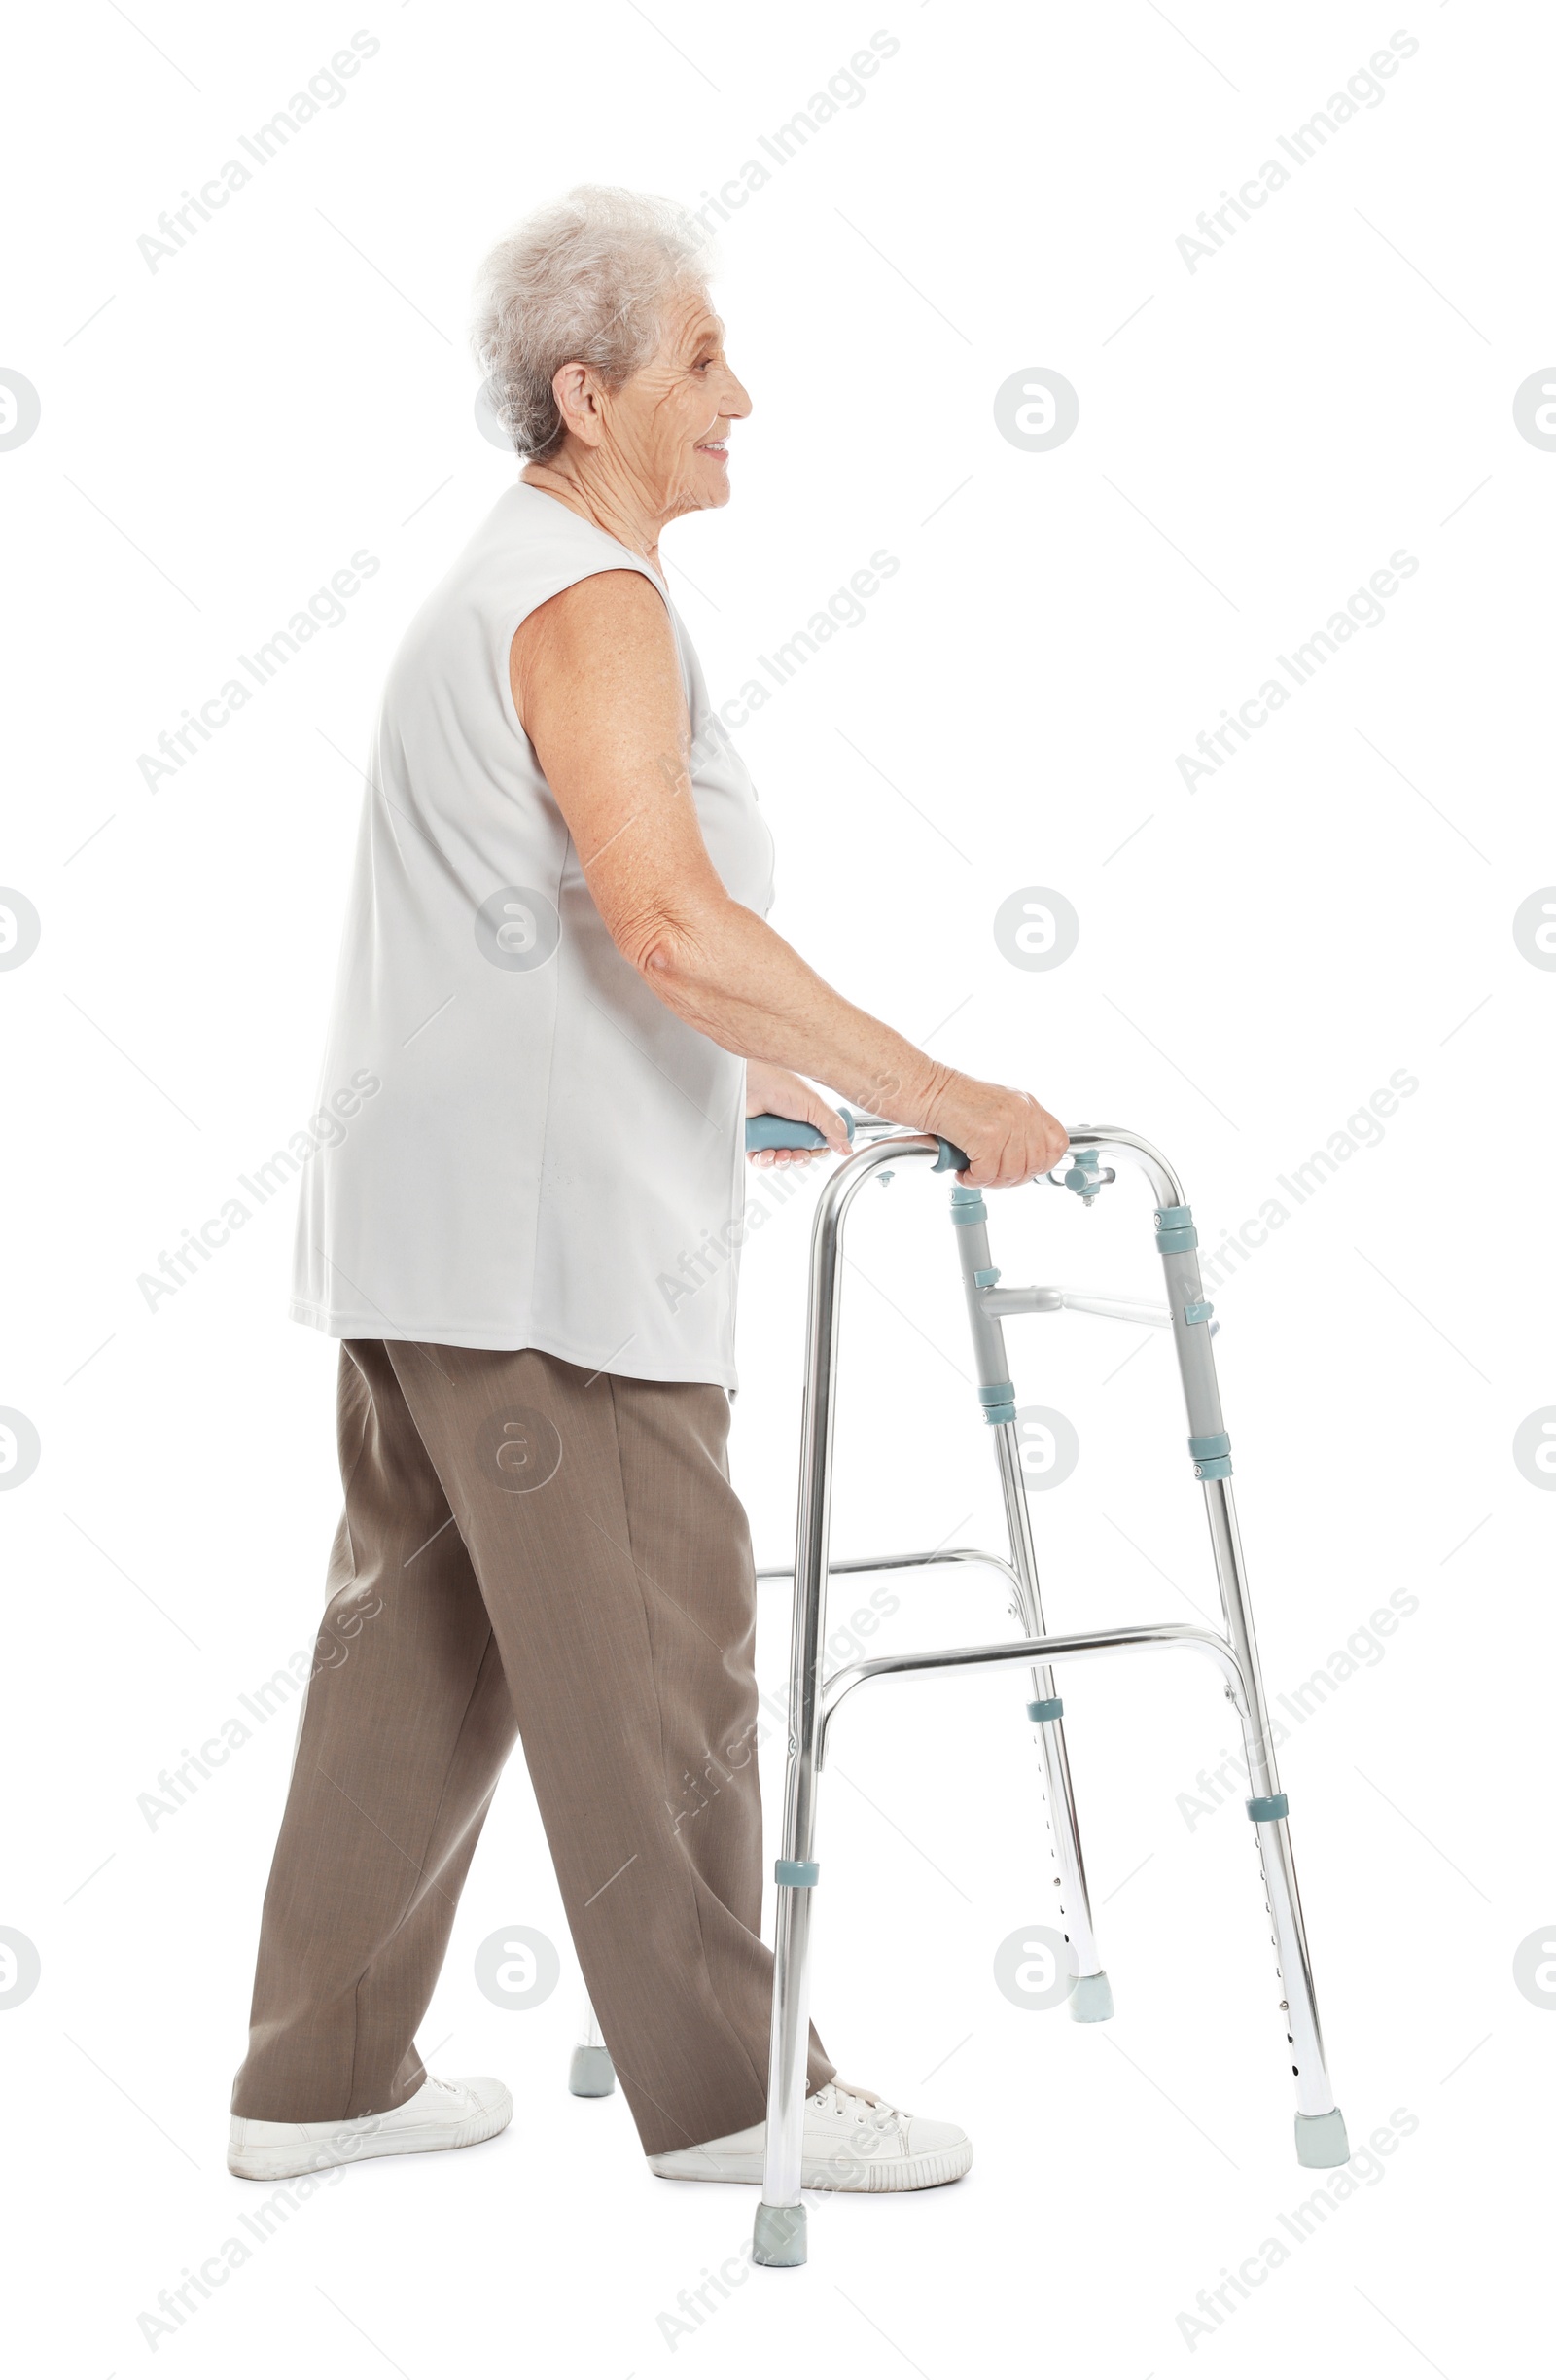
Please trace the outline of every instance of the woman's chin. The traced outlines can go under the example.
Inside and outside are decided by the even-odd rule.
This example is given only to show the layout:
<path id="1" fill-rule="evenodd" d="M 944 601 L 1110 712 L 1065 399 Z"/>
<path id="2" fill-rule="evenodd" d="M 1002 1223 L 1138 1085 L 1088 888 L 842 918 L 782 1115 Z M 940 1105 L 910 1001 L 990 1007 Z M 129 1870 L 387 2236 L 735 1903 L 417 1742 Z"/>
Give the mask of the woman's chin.
<path id="1" fill-rule="evenodd" d="M 699 510 L 720 508 L 728 502 L 731 490 L 726 471 L 699 472 L 691 483 L 684 484 L 668 505 L 662 516 L 666 522 Z"/>

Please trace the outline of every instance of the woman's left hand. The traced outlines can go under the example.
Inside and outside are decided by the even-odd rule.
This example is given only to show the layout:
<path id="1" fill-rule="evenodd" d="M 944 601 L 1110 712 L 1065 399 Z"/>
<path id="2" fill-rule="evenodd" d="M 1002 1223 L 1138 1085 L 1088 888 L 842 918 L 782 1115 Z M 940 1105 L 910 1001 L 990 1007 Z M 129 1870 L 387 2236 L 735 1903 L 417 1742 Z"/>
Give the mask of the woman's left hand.
<path id="1" fill-rule="evenodd" d="M 801 1078 L 786 1069 L 754 1060 L 747 1063 L 746 1116 L 773 1115 L 812 1125 L 825 1135 L 829 1149 L 843 1156 L 850 1154 L 851 1146 L 842 1117 Z M 754 1151 L 749 1154 L 747 1161 L 757 1166 L 803 1164 L 827 1153 L 818 1149 Z"/>

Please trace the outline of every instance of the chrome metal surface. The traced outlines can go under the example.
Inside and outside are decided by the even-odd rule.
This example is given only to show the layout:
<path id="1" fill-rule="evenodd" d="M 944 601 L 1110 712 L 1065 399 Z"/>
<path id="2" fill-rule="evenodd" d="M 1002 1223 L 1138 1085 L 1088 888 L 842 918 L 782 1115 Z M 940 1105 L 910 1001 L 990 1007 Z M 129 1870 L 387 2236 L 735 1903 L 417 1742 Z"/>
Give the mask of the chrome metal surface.
<path id="1" fill-rule="evenodd" d="M 1017 1614 L 1030 1638 L 1044 1632 L 1037 1554 L 1010 1395 L 1010 1368 L 1002 1323 L 991 1307 L 987 1281 L 992 1270 L 987 1209 L 981 1202 L 975 1208 L 978 1220 L 970 1222 L 965 1201 L 956 1201 L 954 1239 L 982 1398 L 994 1397 L 1010 1418 L 993 1425 L 993 1439 L 1012 1564 L 1017 1583 Z M 1063 1718 L 1059 1716 L 1037 1724 L 1052 1864 L 1056 1869 L 1063 1928 L 1078 1976 L 1090 1977 L 1100 1971 Z M 1055 1693 L 1050 1670 L 1040 1664 L 1032 1673 L 1032 1698 L 1048 1701 Z"/>
<path id="2" fill-rule="evenodd" d="M 1115 1652 L 1180 1647 L 1198 1652 L 1216 1664 L 1241 1716 L 1245 1708 L 1245 1687 L 1231 1646 L 1216 1631 L 1187 1623 L 1164 1622 L 940 1649 L 923 1652 L 880 1655 L 846 1665 L 827 1680 L 820 1733 L 825 1743 L 839 1706 L 856 1688 L 878 1679 L 928 1671 L 1008 1667 L 1032 1663 L 1043 1669 L 1056 1662 L 1094 1658 Z"/>
<path id="3" fill-rule="evenodd" d="M 1256 1830 L 1300 2111 L 1303 2114 L 1327 2113 L 1335 2104 L 1327 2073 L 1288 1821 L 1257 1824 Z M 1246 1572 L 1230 1479 L 1202 1481 L 1207 1519 L 1228 1639 L 1249 1687 L 1247 1702 L 1241 1713 L 1252 1797 L 1275 1796 L 1281 1790 L 1246 1581 Z"/>
<path id="4" fill-rule="evenodd" d="M 1088 1976 L 1100 1971 L 1063 1718 L 1039 1723 L 1038 1734 L 1052 1848 L 1058 1874 L 1061 1907 L 1078 1975 Z M 996 1453 L 1013 1564 L 1018 1578 L 1020 1613 L 1031 1637 L 1039 1640 L 1044 1631 L 1036 1549 L 1015 1422 L 1007 1422 L 995 1428 Z M 1032 1695 L 1035 1700 L 1051 1699 L 1055 1690 L 1052 1671 L 1045 1659 L 1039 1659 L 1032 1670 Z"/>
<path id="5" fill-rule="evenodd" d="M 829 1565 L 830 1495 L 838 1332 L 838 1253 L 843 1221 L 865 1182 L 883 1165 L 937 1161 L 940 1144 L 934 1135 L 894 1136 L 844 1160 L 822 1190 L 812 1229 L 807 1305 L 806 1383 L 801 1434 L 791 1646 L 789 1740 L 781 1857 L 806 1863 L 814 1857 L 815 1783 L 821 1659 Z M 811 1887 L 778 1886 L 762 2201 L 771 2208 L 799 2204 L 808 2034 Z"/>
<path id="6" fill-rule="evenodd" d="M 943 1563 L 985 1566 L 999 1571 L 1013 1587 L 1017 1584 L 1014 1572 L 1008 1560 L 986 1550 L 969 1547 L 959 1547 L 863 1557 L 832 1558 L 829 1565 L 829 1576 L 937 1565 Z M 755 1574 L 759 1581 L 794 1578 L 794 1565 L 760 1567 Z"/>

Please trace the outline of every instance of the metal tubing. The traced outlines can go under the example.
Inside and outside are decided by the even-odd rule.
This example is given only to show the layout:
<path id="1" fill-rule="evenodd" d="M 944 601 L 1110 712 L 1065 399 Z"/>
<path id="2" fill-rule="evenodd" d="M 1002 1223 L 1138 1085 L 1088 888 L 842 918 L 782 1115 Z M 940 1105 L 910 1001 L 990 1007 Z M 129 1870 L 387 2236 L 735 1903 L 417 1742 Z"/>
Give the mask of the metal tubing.
<path id="1" fill-rule="evenodd" d="M 1037 1724 L 1047 1813 L 1061 1899 L 1061 1909 L 1078 1977 L 1101 1972 L 1062 1717 Z M 1019 1593 L 1020 1615 L 1032 1638 L 1041 1638 L 1044 1631 L 1034 1537 L 1017 1444 L 1016 1424 L 999 1424 L 995 1430 L 997 1460 Z M 1033 1700 L 1051 1700 L 1055 1691 L 1051 1666 L 1040 1661 L 1031 1672 Z"/>
<path id="2" fill-rule="evenodd" d="M 1249 1600 L 1231 1481 L 1223 1478 L 1203 1480 L 1202 1492 L 1226 1632 L 1249 1688 L 1248 1716 L 1252 1731 L 1248 1747 L 1250 1762 L 1250 1794 L 1254 1797 L 1273 1796 L 1281 1791 Z"/>
<path id="3" fill-rule="evenodd" d="M 864 1557 L 852 1557 L 830 1560 L 830 1576 L 865 1572 L 900 1569 L 944 1564 L 963 1564 L 984 1566 L 998 1570 L 1014 1589 L 1018 1583 L 1013 1568 L 1006 1558 L 978 1548 L 959 1547 Z M 755 1574 L 759 1581 L 794 1578 L 794 1565 L 760 1567 Z"/>
<path id="4" fill-rule="evenodd" d="M 987 1287 L 980 1293 L 983 1310 L 995 1318 L 1074 1310 L 1136 1325 L 1165 1328 L 1172 1322 L 1167 1306 L 1111 1294 L 1070 1290 L 1054 1286 L 1005 1287 Z"/>
<path id="5" fill-rule="evenodd" d="M 1078 1978 L 1101 1973 L 1062 1718 L 1037 1723 L 1046 1811 L 1065 1930 Z M 979 1381 L 984 1390 L 1012 1396 L 1002 1322 L 991 1308 L 987 1280 L 992 1269 L 986 1221 L 971 1223 L 953 1207 L 954 1232 Z M 1015 1423 L 1012 1417 L 993 1424 L 996 1456 L 1017 1591 L 1018 1615 L 1030 1637 L 1041 1637 L 1044 1629 L 1035 1540 L 1019 1457 Z M 1055 1696 L 1051 1670 L 1041 1664 L 1032 1674 L 1032 1699 L 1047 1702 Z M 995 1408 L 1011 1413 L 1008 1403 Z"/>
<path id="6" fill-rule="evenodd" d="M 1198 1652 L 1217 1664 L 1227 1691 L 1241 1715 L 1247 1707 L 1243 1681 L 1233 1650 L 1217 1631 L 1186 1623 L 1163 1622 L 980 1645 L 954 1647 L 919 1653 L 878 1655 L 847 1665 L 827 1680 L 820 1729 L 820 1748 L 823 1755 L 837 1709 L 854 1689 L 881 1678 L 934 1671 L 1016 1666 L 1031 1662 L 1042 1664 L 1101 1656 L 1109 1653 L 1180 1646 Z"/>
<path id="7" fill-rule="evenodd" d="M 1299 2114 L 1314 2115 L 1328 2114 L 1336 2104 L 1326 2059 L 1288 1823 L 1284 1818 L 1255 1827 L 1283 1998 Z"/>
<path id="8" fill-rule="evenodd" d="M 1292 2058 L 1299 2113 L 1304 2115 L 1327 2114 L 1336 2106 L 1326 2068 L 1288 1821 L 1262 1821 L 1255 1826 Z M 1276 1795 L 1279 1783 L 1246 1581 L 1246 1572 L 1229 1479 L 1206 1478 L 1202 1488 L 1228 1641 L 1247 1694 L 1239 1702 L 1253 1798 Z M 1203 1306 L 1203 1291 L 1196 1250 L 1164 1252 L 1161 1259 L 1190 1436 L 1209 1437 L 1222 1433 L 1223 1423 L 1210 1329 L 1205 1321 L 1187 1322 L 1186 1312 Z M 1158 1207 L 1185 1207 L 1182 1184 L 1160 1154 L 1137 1135 L 1112 1128 L 1077 1129 L 1070 1134 L 1071 1147 L 1134 1163 L 1147 1173 Z"/>
<path id="9" fill-rule="evenodd" d="M 1262 1821 L 1255 1826 L 1300 2114 L 1327 2114 L 1336 2105 L 1327 2074 L 1288 1822 Z M 1230 1479 L 1202 1479 L 1206 1515 L 1226 1631 L 1248 1692 L 1240 1710 L 1252 1798 L 1275 1797 L 1280 1789 Z M 1205 1311 L 1197 1250 L 1190 1248 L 1161 1254 L 1189 1434 L 1205 1438 L 1224 1431 L 1215 1359 L 1205 1321 L 1188 1322 L 1188 1311 Z M 1158 1204 L 1185 1205 L 1181 1193 Z"/>
<path id="10" fill-rule="evenodd" d="M 1294 2077 L 1299 2113 L 1308 2116 L 1332 2111 L 1335 2101 L 1327 2072 L 1288 1820 L 1264 1821 L 1255 1826 Z M 1280 1785 L 1246 1582 L 1246 1574 L 1230 1480 L 1213 1479 L 1201 1482 L 1227 1635 L 1247 1685 L 1247 1701 L 1241 1712 L 1252 1798 L 1278 1795 Z"/>
<path id="11" fill-rule="evenodd" d="M 814 1857 L 815 1791 L 830 1529 L 830 1495 L 839 1320 L 838 1268 L 843 1220 L 867 1177 L 882 1167 L 909 1160 L 937 1162 L 939 1140 L 926 1135 L 892 1140 L 862 1152 L 840 1165 L 821 1192 L 813 1226 L 807 1304 L 806 1381 L 801 1432 L 790 1669 L 790 1716 L 782 1843 L 784 1860 L 808 1864 Z M 813 1887 L 778 1884 L 762 2207 L 798 2208 L 801 2179 L 809 2008 L 810 1908 Z"/>

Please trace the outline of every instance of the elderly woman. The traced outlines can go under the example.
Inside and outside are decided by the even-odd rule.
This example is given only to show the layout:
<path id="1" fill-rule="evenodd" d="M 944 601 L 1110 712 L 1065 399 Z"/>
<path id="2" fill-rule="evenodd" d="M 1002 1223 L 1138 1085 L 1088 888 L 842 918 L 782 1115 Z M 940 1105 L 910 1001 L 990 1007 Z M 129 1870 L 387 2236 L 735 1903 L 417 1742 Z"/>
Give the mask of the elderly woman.
<path id="1" fill-rule="evenodd" d="M 762 1942 L 753 1554 L 726 1463 L 744 1115 L 766 1111 L 811 1122 L 843 1154 L 842 1119 L 801 1076 L 968 1151 L 967 1184 L 1018 1185 L 1056 1162 L 1066 1135 L 1034 1097 L 957 1074 L 836 994 L 769 925 L 773 847 L 747 771 L 719 725 L 659 562 L 667 523 L 729 499 L 728 433 L 751 404 L 725 352 L 697 226 L 665 201 L 585 188 L 530 219 L 488 259 L 477 340 L 490 391 L 525 465 L 412 622 L 389 672 L 366 795 L 322 1092 L 344 1132 L 314 1159 L 300 1214 L 294 1315 L 339 1339 L 338 1439 L 345 1504 L 263 1920 L 248 2052 L 232 2096 L 230 2170 L 264 2180 L 365 2156 L 465 2146 L 502 2130 L 513 2102 L 496 2080 L 430 2078 L 415 2046 L 484 1816 L 514 1737 L 521 1738 L 582 1969 L 652 2171 L 668 2178 L 760 2180 L 771 1962 Z M 811 2038 L 805 2184 L 900 2190 L 957 2179 L 972 2160 L 966 2134 L 844 2084 Z"/>

